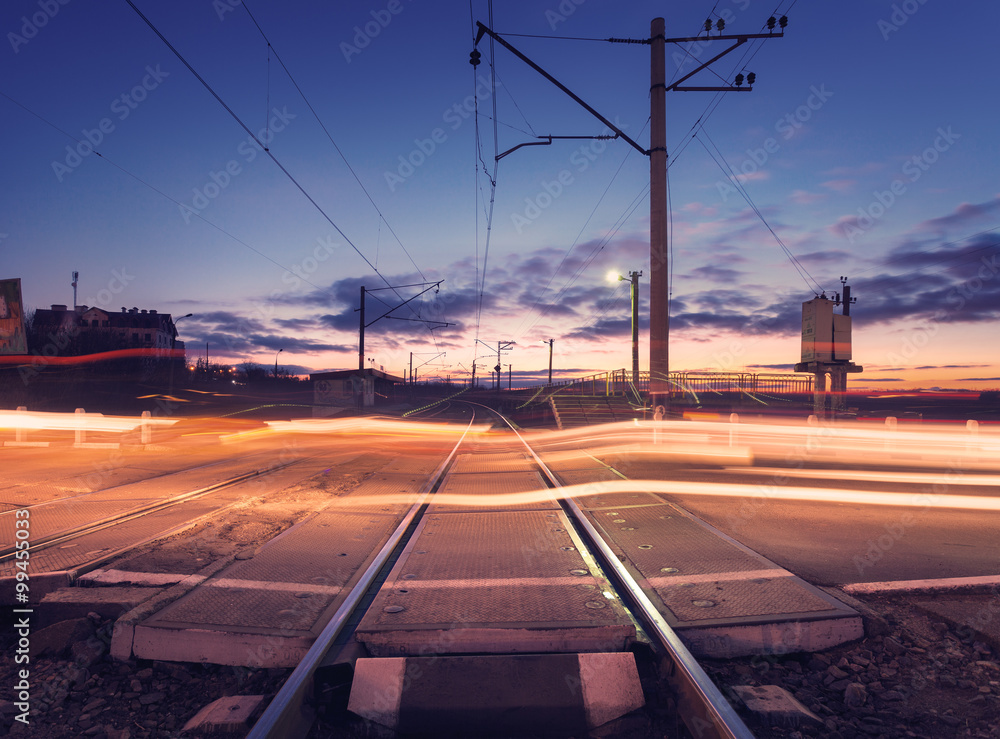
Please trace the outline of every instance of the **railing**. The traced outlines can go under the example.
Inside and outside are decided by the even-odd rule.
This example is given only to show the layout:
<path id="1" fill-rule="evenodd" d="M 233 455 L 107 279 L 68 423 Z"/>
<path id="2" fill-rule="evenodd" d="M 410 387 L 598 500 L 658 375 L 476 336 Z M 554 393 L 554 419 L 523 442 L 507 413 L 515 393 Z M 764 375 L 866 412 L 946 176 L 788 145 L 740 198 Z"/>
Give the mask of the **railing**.
<path id="1" fill-rule="evenodd" d="M 669 374 L 667 379 L 670 395 L 676 398 L 688 397 L 696 402 L 705 394 L 735 394 L 756 397 L 799 395 L 810 395 L 813 391 L 813 376 L 808 374 L 772 374 L 709 372 L 675 372 Z M 621 369 L 553 383 L 552 388 L 553 393 L 566 393 L 588 395 L 616 395 L 637 398 L 649 392 L 650 372 L 640 372 L 637 383 L 633 384 L 630 370 Z"/>

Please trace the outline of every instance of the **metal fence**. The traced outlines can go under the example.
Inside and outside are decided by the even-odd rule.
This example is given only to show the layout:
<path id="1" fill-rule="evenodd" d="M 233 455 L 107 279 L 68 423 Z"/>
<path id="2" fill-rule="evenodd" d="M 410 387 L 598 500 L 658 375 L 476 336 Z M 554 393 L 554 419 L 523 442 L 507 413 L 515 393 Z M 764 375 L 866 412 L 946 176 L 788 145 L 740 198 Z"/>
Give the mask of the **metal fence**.
<path id="1" fill-rule="evenodd" d="M 753 397 L 777 397 L 793 395 L 807 395 L 813 393 L 813 376 L 809 374 L 773 374 L 706 372 L 669 372 L 667 383 L 672 397 L 679 398 L 688 397 L 697 401 L 704 396 L 718 396 L 747 395 Z M 560 393 L 571 393 L 585 395 L 598 395 L 643 396 L 649 391 L 649 372 L 639 372 L 638 383 L 633 384 L 631 371 L 621 369 L 553 383 L 553 388 Z"/>

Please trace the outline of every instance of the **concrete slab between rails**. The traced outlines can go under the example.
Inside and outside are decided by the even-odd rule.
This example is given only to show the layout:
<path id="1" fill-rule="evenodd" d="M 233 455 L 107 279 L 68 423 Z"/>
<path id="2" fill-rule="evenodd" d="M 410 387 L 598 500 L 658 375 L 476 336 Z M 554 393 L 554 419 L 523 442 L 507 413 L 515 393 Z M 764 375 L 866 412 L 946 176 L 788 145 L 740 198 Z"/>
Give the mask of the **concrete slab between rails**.
<path id="1" fill-rule="evenodd" d="M 134 624 L 132 650 L 136 657 L 170 661 L 205 662 L 234 666 L 288 668 L 298 664 L 322 630 L 349 595 L 352 588 L 391 535 L 408 506 L 398 500 L 400 494 L 414 495 L 421 481 L 410 472 L 380 472 L 355 489 L 362 502 L 352 506 L 350 496 L 337 500 L 270 540 L 249 559 L 239 560 L 187 593 L 145 616 Z"/>
<path id="2" fill-rule="evenodd" d="M 625 650 L 635 637 L 636 628 L 574 533 L 563 511 L 542 509 L 471 512 L 427 513 L 355 631 L 355 636 L 375 658 L 429 654 L 561 652 L 600 652 Z"/>
<path id="3" fill-rule="evenodd" d="M 112 638 L 110 653 L 113 659 L 124 661 L 132 658 L 136 625 L 171 603 L 181 598 L 205 579 L 210 577 L 228 565 L 235 559 L 232 555 L 219 559 L 168 589 L 144 601 L 120 617 L 115 623 Z"/>
<path id="4" fill-rule="evenodd" d="M 816 620 L 793 620 L 775 623 L 718 625 L 710 627 L 674 626 L 674 629 L 694 656 L 725 659 L 756 655 L 781 654 L 796 652 L 816 652 L 862 638 L 865 632 L 862 618 L 858 615 Z"/>
<path id="5" fill-rule="evenodd" d="M 90 613 L 96 613 L 104 618 L 117 619 L 138 606 L 146 600 L 156 595 L 156 591 L 146 588 L 113 587 L 97 588 L 65 587 L 47 594 L 41 600 L 35 610 L 37 622 L 42 626 L 64 620 L 86 617 Z"/>
<path id="6" fill-rule="evenodd" d="M 754 551 L 660 495 L 639 490 L 600 494 L 580 498 L 579 505 L 669 624 L 696 656 L 722 659 L 763 654 L 815 651 L 863 637 L 865 629 L 859 612 Z M 579 458 L 558 472 L 560 478 L 581 482 L 604 473 L 599 464 Z"/>
<path id="7" fill-rule="evenodd" d="M 29 587 L 29 603 L 37 603 L 47 594 L 70 585 L 73 579 L 73 571 L 56 571 L 43 573 L 31 573 L 28 583 Z M 7 606 L 13 606 L 18 603 L 17 594 L 17 576 L 0 577 L 0 604 Z"/>
<path id="8" fill-rule="evenodd" d="M 3 447 L 50 447 L 53 443 L 49 441 L 3 441 Z"/>
<path id="9" fill-rule="evenodd" d="M 102 587 L 111 586 L 158 587 L 173 585 L 186 580 L 193 576 L 180 573 L 158 573 L 138 572 L 114 569 L 103 569 L 99 568 L 80 576 L 77 581 L 80 587 L 98 586 Z"/>
<path id="10" fill-rule="evenodd" d="M 357 661 L 347 710 L 402 733 L 448 733 L 460 731 L 463 735 L 532 734 L 558 731 L 560 735 L 590 730 L 644 706 L 644 699 L 634 658 L 629 652 L 603 653 L 425 657 L 363 658 Z"/>

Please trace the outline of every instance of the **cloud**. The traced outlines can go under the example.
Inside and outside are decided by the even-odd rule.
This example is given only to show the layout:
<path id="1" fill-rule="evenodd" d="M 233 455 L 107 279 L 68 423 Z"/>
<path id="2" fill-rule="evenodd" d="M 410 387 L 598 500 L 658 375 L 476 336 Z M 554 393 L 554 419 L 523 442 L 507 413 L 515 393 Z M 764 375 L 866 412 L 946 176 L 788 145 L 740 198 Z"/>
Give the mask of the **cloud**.
<path id="1" fill-rule="evenodd" d="M 884 168 L 884 164 L 877 162 L 869 162 L 856 166 L 837 166 L 822 173 L 828 176 L 837 178 L 848 177 L 855 177 L 880 171 Z"/>
<path id="2" fill-rule="evenodd" d="M 820 183 L 821 186 L 833 191 L 842 193 L 851 191 L 857 183 L 855 179 L 836 179 L 830 180 Z"/>
<path id="3" fill-rule="evenodd" d="M 746 274 L 745 272 L 725 267 L 721 267 L 713 265 L 705 265 L 692 270 L 687 274 L 677 276 L 683 279 L 699 279 L 731 285 L 731 284 L 738 283 L 742 275 Z"/>
<path id="4" fill-rule="evenodd" d="M 984 367 L 991 366 L 984 364 L 980 364 L 976 365 L 926 365 L 915 367 L 916 370 L 927 370 L 950 369 L 964 369 Z"/>
<path id="5" fill-rule="evenodd" d="M 964 227 L 973 222 L 980 221 L 1000 208 L 1000 194 L 993 198 L 978 204 L 962 203 L 949 214 L 923 221 L 912 229 L 917 233 L 924 232 L 936 233 L 957 227 Z"/>
<path id="6" fill-rule="evenodd" d="M 789 195 L 789 199 L 794 203 L 802 205 L 807 205 L 826 200 L 828 196 L 823 193 L 813 193 L 803 190 L 799 190 L 795 190 Z"/>

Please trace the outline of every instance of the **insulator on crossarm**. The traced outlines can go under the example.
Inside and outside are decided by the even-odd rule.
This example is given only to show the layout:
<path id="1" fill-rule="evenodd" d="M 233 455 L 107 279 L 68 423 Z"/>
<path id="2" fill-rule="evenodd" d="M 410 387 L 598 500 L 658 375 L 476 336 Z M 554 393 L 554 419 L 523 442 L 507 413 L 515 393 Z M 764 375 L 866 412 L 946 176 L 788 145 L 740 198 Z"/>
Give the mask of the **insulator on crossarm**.
<path id="1" fill-rule="evenodd" d="M 747 74 L 747 83 L 752 86 L 755 83 L 756 77 L 755 73 L 751 72 Z"/>
<path id="2" fill-rule="evenodd" d="M 712 27 L 712 23 L 711 19 L 706 19 L 704 26 L 704 31 L 705 29 L 706 33 L 711 31 Z"/>
<path id="3" fill-rule="evenodd" d="M 479 66 L 481 58 L 481 54 L 478 49 L 474 49 L 470 54 L 470 64 L 474 66 Z"/>
<path id="4" fill-rule="evenodd" d="M 725 26 L 725 22 L 724 19 L 719 18 L 716 23 L 716 28 L 720 33 L 724 30 Z"/>
<path id="5" fill-rule="evenodd" d="M 783 15 L 779 20 L 779 25 L 782 30 L 787 26 L 788 22 L 787 16 Z"/>
<path id="6" fill-rule="evenodd" d="M 775 27 L 777 22 L 774 16 L 771 16 L 767 21 L 767 27 L 769 31 L 773 31 Z"/>
<path id="7" fill-rule="evenodd" d="M 737 87 L 741 86 L 743 84 L 744 78 L 744 74 L 740 73 L 736 75 L 735 79 L 735 83 Z"/>

